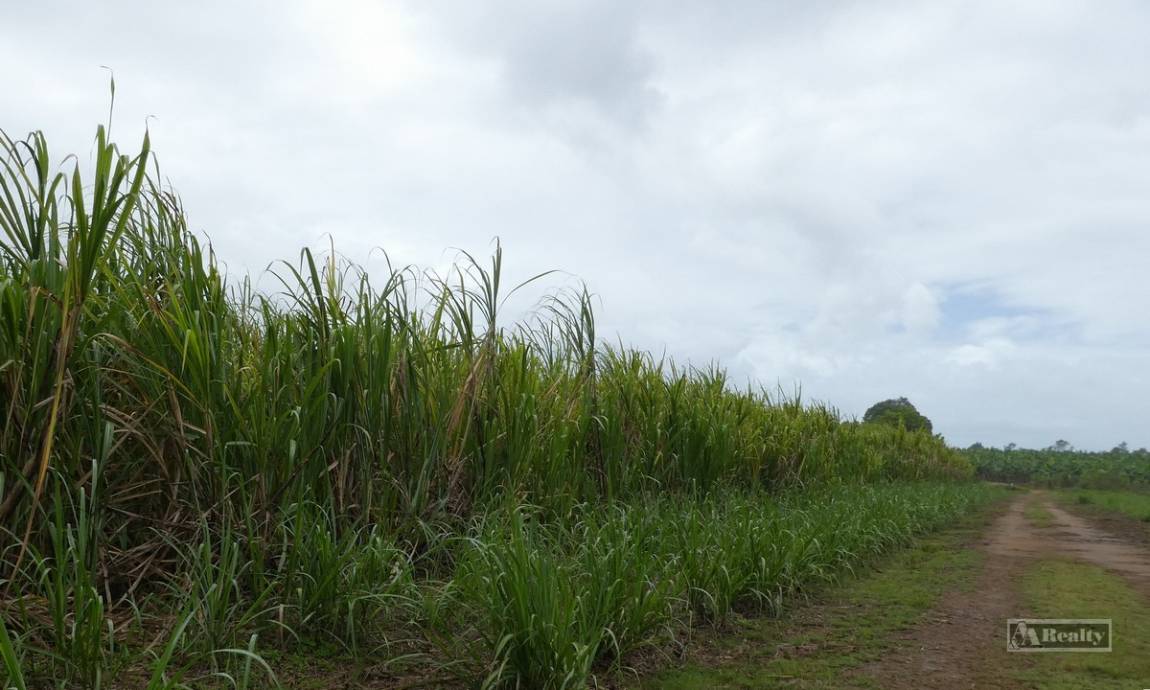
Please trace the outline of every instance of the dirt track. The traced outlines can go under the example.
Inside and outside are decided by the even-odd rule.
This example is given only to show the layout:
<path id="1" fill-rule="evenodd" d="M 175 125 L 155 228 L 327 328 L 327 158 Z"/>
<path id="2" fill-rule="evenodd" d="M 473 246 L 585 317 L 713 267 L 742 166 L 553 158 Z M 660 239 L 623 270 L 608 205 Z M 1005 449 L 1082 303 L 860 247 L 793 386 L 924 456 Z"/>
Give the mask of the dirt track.
<path id="1" fill-rule="evenodd" d="M 1017 687 L 1006 684 L 994 670 L 1005 653 L 1005 622 L 1009 618 L 1029 615 L 1021 609 L 1016 582 L 1028 564 L 1042 558 L 1068 558 L 1088 562 L 1120 575 L 1134 588 L 1150 597 L 1150 550 L 1124 539 L 1054 505 L 1041 491 L 1020 495 L 988 531 L 980 547 L 986 554 L 985 567 L 971 592 L 949 592 L 921 625 L 906 633 L 897 652 L 861 670 L 877 681 L 880 687 L 897 689 Z M 1054 519 L 1049 527 L 1034 527 L 1023 513 L 1031 500 L 1043 504 Z"/>
<path id="2" fill-rule="evenodd" d="M 1068 557 L 1094 564 L 1121 575 L 1135 588 L 1150 595 L 1150 553 L 1144 548 L 1092 525 L 1086 520 L 1063 510 L 1044 498 L 1040 493 L 1029 499 L 1043 502 L 1055 521 L 1049 528 L 1033 528 L 1022 514 L 1021 499 L 999 522 L 991 532 L 988 550 L 993 554 L 1007 557 L 1032 558 L 1053 555 Z"/>

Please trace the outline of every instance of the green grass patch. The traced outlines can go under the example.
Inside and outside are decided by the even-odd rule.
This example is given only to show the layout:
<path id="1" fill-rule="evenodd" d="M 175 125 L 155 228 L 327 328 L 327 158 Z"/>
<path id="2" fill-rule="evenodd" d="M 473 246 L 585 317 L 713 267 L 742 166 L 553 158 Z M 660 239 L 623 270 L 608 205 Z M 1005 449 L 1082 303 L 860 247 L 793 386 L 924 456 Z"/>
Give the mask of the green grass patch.
<path id="1" fill-rule="evenodd" d="M 1131 492 L 1127 491 L 1093 490 L 1083 490 L 1063 491 L 1057 494 L 1061 500 L 1073 506 L 1087 506 L 1093 509 L 1099 509 L 1119 513 L 1143 522 L 1150 524 L 1150 493 Z"/>
<path id="2" fill-rule="evenodd" d="M 700 643 L 699 661 L 645 678 L 637 686 L 654 689 L 812 687 L 875 687 L 874 682 L 864 675 L 848 675 L 852 670 L 877 659 L 895 644 L 895 634 L 916 624 L 938 601 L 944 591 L 972 588 L 984 558 L 979 551 L 962 547 L 982 532 L 991 512 L 982 509 L 948 530 L 920 538 L 913 547 L 894 553 L 873 569 L 859 571 L 859 576 L 821 593 L 812 604 L 801 606 L 779 618 L 740 618 L 731 630 Z"/>
<path id="3" fill-rule="evenodd" d="M 1024 510 L 1024 517 L 1034 526 L 1040 528 L 1050 527 L 1053 523 L 1053 516 L 1043 503 L 1033 500 L 1027 504 Z"/>
<path id="4" fill-rule="evenodd" d="M 1044 561 L 1033 568 L 1024 576 L 1022 584 L 1025 612 L 1034 618 L 1111 618 L 1113 622 L 1113 653 L 1073 653 L 1013 654 L 1006 665 L 1010 676 L 1024 686 L 1031 685 L 1045 689 L 1116 688 L 1143 688 L 1150 682 L 1150 609 L 1145 598 L 1125 584 L 1122 579 L 1092 565 L 1059 561 Z"/>

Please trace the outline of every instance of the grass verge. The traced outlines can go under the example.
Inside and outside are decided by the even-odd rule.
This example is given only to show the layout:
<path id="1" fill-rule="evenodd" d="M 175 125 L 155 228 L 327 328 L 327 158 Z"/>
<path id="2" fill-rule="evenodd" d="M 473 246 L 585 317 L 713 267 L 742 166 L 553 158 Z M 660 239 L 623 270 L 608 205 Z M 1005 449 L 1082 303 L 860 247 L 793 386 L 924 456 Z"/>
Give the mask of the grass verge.
<path id="1" fill-rule="evenodd" d="M 1016 668 L 1009 673 L 1020 687 L 1039 687 L 1052 690 L 1090 688 L 1143 688 L 1150 679 L 1150 608 L 1144 598 L 1125 584 L 1120 578 L 1092 565 L 1060 561 L 1044 561 L 1034 566 L 1023 578 L 1023 598 L 1027 611 L 1035 618 L 1111 618 L 1113 622 L 1113 653 L 1060 653 L 1017 655 L 1011 658 Z"/>
<path id="2" fill-rule="evenodd" d="M 1116 512 L 1143 522 L 1150 524 L 1150 493 L 1144 493 L 1120 491 L 1079 489 L 1058 492 L 1059 499 L 1076 507 Z"/>

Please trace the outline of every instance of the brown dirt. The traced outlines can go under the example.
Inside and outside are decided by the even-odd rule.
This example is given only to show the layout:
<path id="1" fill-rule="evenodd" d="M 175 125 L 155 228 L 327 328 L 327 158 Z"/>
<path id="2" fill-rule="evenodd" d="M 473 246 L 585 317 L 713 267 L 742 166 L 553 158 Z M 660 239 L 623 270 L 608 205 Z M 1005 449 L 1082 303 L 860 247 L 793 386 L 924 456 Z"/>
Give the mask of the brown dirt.
<path id="1" fill-rule="evenodd" d="M 1092 563 L 1120 575 L 1135 589 L 1150 597 L 1150 552 L 1140 544 L 1134 543 L 1123 535 L 1111 531 L 1047 502 L 1047 508 L 1053 516 L 1060 552 L 1069 557 Z"/>
<path id="2" fill-rule="evenodd" d="M 1087 523 L 1112 535 L 1120 537 L 1125 541 L 1150 549 L 1150 525 L 1145 521 L 1095 505 L 1071 504 L 1067 503 L 1062 506 L 1069 513 L 1086 519 Z"/>
<path id="3" fill-rule="evenodd" d="M 1008 662 L 1005 646 L 1006 619 L 1031 615 L 1021 605 L 1016 583 L 1027 565 L 1041 558 L 1068 558 L 1088 562 L 1122 576 L 1134 588 L 1150 596 L 1150 550 L 1124 539 L 1056 506 L 1041 491 L 1020 496 L 987 532 L 985 540 L 979 545 L 985 555 L 985 565 L 974 588 L 968 592 L 949 592 L 921 624 L 903 634 L 899 651 L 861 669 L 861 673 L 874 679 L 880 687 L 901 690 L 928 688 L 1018 688 L 1017 683 L 1004 681 L 1000 671 Z M 1035 528 L 1023 514 L 1031 501 L 1042 503 L 1054 519 L 1049 527 Z"/>

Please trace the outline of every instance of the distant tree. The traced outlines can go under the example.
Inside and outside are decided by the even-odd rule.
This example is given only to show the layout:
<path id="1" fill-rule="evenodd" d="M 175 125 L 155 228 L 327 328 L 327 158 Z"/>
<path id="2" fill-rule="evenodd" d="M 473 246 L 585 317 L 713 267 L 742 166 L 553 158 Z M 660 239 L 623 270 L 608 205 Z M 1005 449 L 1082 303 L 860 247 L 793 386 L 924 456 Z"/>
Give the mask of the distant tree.
<path id="1" fill-rule="evenodd" d="M 980 451 L 985 449 L 985 446 L 980 442 L 976 442 L 969 446 L 968 450 L 975 451 Z"/>
<path id="2" fill-rule="evenodd" d="M 1017 449 L 1018 445 L 1013 442 L 1011 442 L 1004 446 L 1004 450 L 1007 451 L 1012 451 Z"/>
<path id="3" fill-rule="evenodd" d="M 924 430 L 929 433 L 933 432 L 932 422 L 919 412 L 906 397 L 882 401 L 871 406 L 864 414 L 863 421 L 869 423 L 897 426 L 901 423 L 908 431 Z"/>
<path id="4" fill-rule="evenodd" d="M 1110 451 L 1116 453 L 1124 454 L 1129 452 L 1129 448 L 1127 442 L 1123 441 Z"/>
<path id="5" fill-rule="evenodd" d="M 1049 451 L 1062 452 L 1070 452 L 1074 450 L 1074 446 L 1064 439 L 1060 439 L 1053 444 L 1045 449 Z"/>

